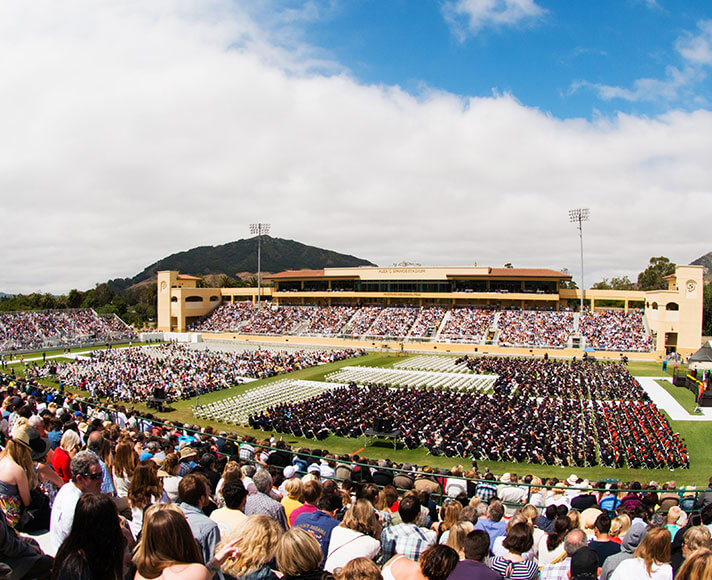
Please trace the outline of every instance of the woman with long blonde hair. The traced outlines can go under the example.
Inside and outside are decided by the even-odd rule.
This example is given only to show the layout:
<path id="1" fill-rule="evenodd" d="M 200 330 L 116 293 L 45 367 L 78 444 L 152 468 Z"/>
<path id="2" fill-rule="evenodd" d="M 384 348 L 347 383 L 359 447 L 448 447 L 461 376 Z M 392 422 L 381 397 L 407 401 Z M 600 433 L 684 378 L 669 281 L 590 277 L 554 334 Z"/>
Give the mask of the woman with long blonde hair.
<path id="1" fill-rule="evenodd" d="M 14 527 L 18 524 L 23 506 L 29 506 L 31 502 L 31 492 L 38 484 L 31 453 L 30 440 L 30 428 L 26 425 L 26 421 L 23 417 L 17 421 L 5 448 L 0 454 L 0 505 L 5 512 L 9 524 Z"/>
<path id="2" fill-rule="evenodd" d="M 431 527 L 437 534 L 437 541 L 439 541 L 441 536 L 454 525 L 459 521 L 463 505 L 457 500 L 447 499 L 441 508 L 439 513 L 441 521 L 434 523 Z"/>
<path id="3" fill-rule="evenodd" d="M 72 457 L 81 449 L 81 441 L 78 433 L 71 429 L 69 429 L 63 433 L 60 441 L 60 445 L 53 451 L 51 462 L 54 469 L 66 484 L 71 480 L 72 476 L 70 465 Z"/>
<path id="4" fill-rule="evenodd" d="M 465 537 L 472 531 L 474 530 L 474 525 L 468 521 L 462 521 L 456 523 L 448 530 L 449 532 L 445 545 L 449 546 L 457 552 L 460 559 L 461 560 L 465 559 L 464 550 Z"/>
<path id="5" fill-rule="evenodd" d="M 673 575 L 672 568 L 670 564 L 671 550 L 671 533 L 665 528 L 652 528 L 633 553 L 633 558 L 621 562 L 612 573 L 609 580 L 624 580 L 632 578 L 644 580 L 672 579 Z"/>
<path id="6" fill-rule="evenodd" d="M 226 540 L 225 545 L 234 542 L 237 547 L 238 553 L 223 563 L 222 570 L 239 580 L 276 580 L 277 577 L 268 564 L 275 558 L 276 549 L 283 531 L 276 521 L 265 515 L 254 515 L 247 518 L 244 525 Z M 223 545 L 222 543 L 218 545 L 218 551 Z"/>
<path id="7" fill-rule="evenodd" d="M 686 559 L 676 575 L 676 580 L 712 580 L 712 550 L 702 548 L 691 553 Z"/>

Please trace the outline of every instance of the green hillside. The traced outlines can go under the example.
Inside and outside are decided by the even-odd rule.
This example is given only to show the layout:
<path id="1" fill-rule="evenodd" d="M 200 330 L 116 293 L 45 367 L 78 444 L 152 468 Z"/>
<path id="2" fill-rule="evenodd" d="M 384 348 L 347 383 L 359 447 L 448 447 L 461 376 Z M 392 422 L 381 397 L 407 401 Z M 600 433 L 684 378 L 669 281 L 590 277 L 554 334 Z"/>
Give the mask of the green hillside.
<path id="1" fill-rule="evenodd" d="M 130 281 L 135 284 L 154 277 L 159 270 L 176 270 L 195 275 L 224 274 L 234 277 L 237 273 L 248 272 L 257 273 L 257 238 L 253 237 L 217 246 L 203 246 L 173 254 L 150 265 Z M 369 261 L 349 255 L 310 246 L 291 240 L 262 236 L 261 267 L 263 272 L 278 272 L 291 269 L 320 269 L 326 267 L 341 267 L 374 266 Z"/>

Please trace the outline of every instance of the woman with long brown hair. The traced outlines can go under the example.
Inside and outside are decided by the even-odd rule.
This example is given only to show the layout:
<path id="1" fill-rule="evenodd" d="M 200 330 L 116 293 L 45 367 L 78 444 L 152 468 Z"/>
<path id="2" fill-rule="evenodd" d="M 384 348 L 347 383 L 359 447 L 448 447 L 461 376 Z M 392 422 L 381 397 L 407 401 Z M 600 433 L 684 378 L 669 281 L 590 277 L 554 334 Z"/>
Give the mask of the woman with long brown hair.
<path id="1" fill-rule="evenodd" d="M 119 497 L 127 497 L 131 479 L 138 463 L 138 456 L 130 439 L 127 441 L 121 441 L 117 444 L 113 459 L 112 473 L 117 495 Z"/>
<path id="2" fill-rule="evenodd" d="M 167 503 L 167 497 L 165 497 L 161 480 L 157 474 L 158 469 L 156 465 L 151 459 L 147 459 L 137 465 L 130 483 L 128 491 L 128 499 L 131 510 L 131 518 L 130 529 L 136 539 L 142 528 L 143 520 L 143 514 L 147 507 L 156 503 Z"/>
<path id="3" fill-rule="evenodd" d="M 210 580 L 227 558 L 235 555 L 237 551 L 233 543 L 229 544 L 217 552 L 206 567 L 203 563 L 201 554 L 184 514 L 179 508 L 170 504 L 155 504 L 146 510 L 140 541 L 135 550 L 132 561 L 136 569 L 134 580 L 151 580 L 159 578 L 163 580 Z"/>
<path id="4" fill-rule="evenodd" d="M 324 566 L 325 571 L 332 572 L 342 567 L 349 561 L 358 557 L 365 557 L 373 559 L 379 554 L 381 546 L 380 542 L 381 524 L 370 502 L 364 499 L 358 499 L 347 511 L 341 524 L 332 530 L 327 556 Z"/>

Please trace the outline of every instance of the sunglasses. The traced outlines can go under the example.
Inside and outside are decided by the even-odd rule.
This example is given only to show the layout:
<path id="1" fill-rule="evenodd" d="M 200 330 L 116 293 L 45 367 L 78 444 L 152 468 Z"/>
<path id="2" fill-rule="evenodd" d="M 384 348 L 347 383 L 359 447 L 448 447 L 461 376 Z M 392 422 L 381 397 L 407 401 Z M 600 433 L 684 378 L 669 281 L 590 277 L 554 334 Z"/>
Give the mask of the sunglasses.
<path id="1" fill-rule="evenodd" d="M 85 477 L 94 481 L 98 481 L 102 479 L 103 479 L 103 473 L 99 472 L 100 473 L 96 473 L 92 474 L 92 473 L 81 474 Z"/>

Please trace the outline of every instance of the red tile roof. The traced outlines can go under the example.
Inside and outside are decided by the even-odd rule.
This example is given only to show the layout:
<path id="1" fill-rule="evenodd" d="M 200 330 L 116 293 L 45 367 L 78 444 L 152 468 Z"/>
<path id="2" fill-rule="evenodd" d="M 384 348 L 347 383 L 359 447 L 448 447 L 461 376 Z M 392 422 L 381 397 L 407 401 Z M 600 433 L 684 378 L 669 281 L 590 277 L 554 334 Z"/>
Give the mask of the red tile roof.
<path id="1" fill-rule="evenodd" d="M 299 278 L 307 278 L 324 277 L 324 269 L 302 269 L 300 270 L 290 270 L 277 273 L 265 276 L 266 279 Z"/>
<path id="2" fill-rule="evenodd" d="M 179 279 L 184 280 L 199 280 L 202 278 L 194 276 L 185 274 L 180 274 L 176 277 Z"/>

